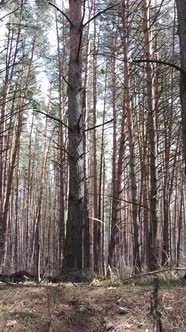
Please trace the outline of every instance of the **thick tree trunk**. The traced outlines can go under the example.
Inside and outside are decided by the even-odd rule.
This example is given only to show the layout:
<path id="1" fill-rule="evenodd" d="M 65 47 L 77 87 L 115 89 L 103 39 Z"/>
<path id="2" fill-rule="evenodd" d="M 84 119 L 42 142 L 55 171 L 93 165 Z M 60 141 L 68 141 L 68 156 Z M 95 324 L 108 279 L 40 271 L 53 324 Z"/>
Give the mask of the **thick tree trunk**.
<path id="1" fill-rule="evenodd" d="M 181 104 L 182 112 L 182 120 L 183 140 L 183 148 L 185 164 L 185 174 L 186 172 L 186 18 L 185 20 L 186 14 L 186 0 L 176 0 L 178 19 L 178 31 L 180 42 L 181 65 L 181 68 L 184 70 L 181 72 L 180 87 Z"/>
<path id="2" fill-rule="evenodd" d="M 81 24 L 82 17 L 81 10 L 81 0 L 70 0 L 69 5 L 70 19 L 71 23 L 70 28 L 70 56 L 68 82 L 68 124 L 69 128 L 68 133 L 69 151 L 69 191 L 68 212 L 68 216 L 64 252 L 63 271 L 67 272 L 75 270 L 82 270 L 82 235 L 84 195 L 84 174 L 83 151 L 83 131 L 81 101 L 80 101 L 82 65 L 81 52 L 81 33 L 82 35 Z"/>

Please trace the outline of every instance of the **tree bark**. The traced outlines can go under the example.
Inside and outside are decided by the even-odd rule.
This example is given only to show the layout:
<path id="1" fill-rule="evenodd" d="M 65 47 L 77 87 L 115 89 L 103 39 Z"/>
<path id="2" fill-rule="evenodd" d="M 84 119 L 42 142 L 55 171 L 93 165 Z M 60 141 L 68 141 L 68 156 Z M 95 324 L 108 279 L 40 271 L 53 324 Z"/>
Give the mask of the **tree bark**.
<path id="1" fill-rule="evenodd" d="M 185 174 L 186 172 L 186 19 L 185 21 L 186 13 L 186 0 L 176 0 L 177 9 L 178 21 L 178 31 L 180 43 L 181 66 L 182 70 L 180 75 L 180 94 L 181 100 L 182 120 L 183 140 L 183 149 L 185 165 Z"/>
<path id="2" fill-rule="evenodd" d="M 65 163 L 64 148 L 65 144 L 64 139 L 64 127 L 61 122 L 59 129 L 59 135 L 58 140 L 60 149 L 59 154 L 59 161 L 60 165 L 59 176 L 59 227 L 59 255 L 58 259 L 59 263 L 59 274 L 61 274 L 62 266 L 62 259 L 64 247 L 65 229 L 65 206 L 64 183 L 64 175 Z M 59 104 L 58 111 L 59 115 L 59 119 L 63 122 L 64 122 L 64 96 L 63 75 L 64 67 L 63 69 L 64 55 L 63 57 L 60 53 L 60 35 L 57 18 L 56 16 L 56 23 L 57 43 L 58 65 L 58 71 L 59 69 L 58 78 L 58 82 Z M 64 38 L 64 31 L 63 33 L 63 40 Z"/>
<path id="3" fill-rule="evenodd" d="M 64 252 L 63 271 L 67 272 L 69 271 L 82 270 L 82 237 L 83 215 L 84 191 L 84 174 L 83 151 L 83 131 L 81 101 L 81 84 L 82 68 L 81 47 L 82 27 L 81 0 L 69 0 L 69 15 L 71 23 L 70 26 L 70 55 L 68 81 L 68 124 L 69 128 L 68 133 L 69 151 L 69 187 L 68 210 L 68 216 Z"/>
<path id="4" fill-rule="evenodd" d="M 148 134 L 150 169 L 150 191 L 149 195 L 150 203 L 150 220 L 149 231 L 148 244 L 147 249 L 149 254 L 148 265 L 148 269 L 152 271 L 156 269 L 157 261 L 156 243 L 157 241 L 157 227 L 158 223 L 157 214 L 157 189 L 156 166 L 156 160 L 155 137 L 155 117 L 153 101 L 153 87 L 152 80 L 153 82 L 152 70 L 150 62 L 148 61 L 146 67 L 146 91 L 147 95 L 148 117 Z M 143 26 L 144 30 L 145 46 L 145 58 L 148 60 L 151 58 L 150 45 L 151 41 L 150 40 L 149 12 L 149 2 L 147 5 L 147 0 L 143 0 L 144 21 Z"/>
<path id="5" fill-rule="evenodd" d="M 133 137 L 134 133 L 133 131 L 132 114 L 130 98 L 130 82 L 129 75 L 128 52 L 128 33 L 129 35 L 128 28 L 128 3 L 123 0 L 123 12 L 122 16 L 123 24 L 123 43 L 124 65 L 124 92 L 125 106 L 127 114 L 127 121 L 128 133 L 129 147 L 130 163 L 129 161 L 130 169 L 130 179 L 131 187 L 132 209 L 132 213 L 133 235 L 133 266 L 135 273 L 141 272 L 141 262 L 139 248 L 139 224 L 137 216 L 137 204 L 136 206 L 137 198 L 137 183 L 135 171 L 135 162 L 134 139 Z"/>

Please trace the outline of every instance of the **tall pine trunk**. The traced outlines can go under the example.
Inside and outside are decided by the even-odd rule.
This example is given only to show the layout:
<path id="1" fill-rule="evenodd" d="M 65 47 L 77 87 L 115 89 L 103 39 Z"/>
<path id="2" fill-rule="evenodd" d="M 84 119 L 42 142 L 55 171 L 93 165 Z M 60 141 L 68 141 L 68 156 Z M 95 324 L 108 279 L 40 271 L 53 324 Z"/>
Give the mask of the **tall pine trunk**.
<path id="1" fill-rule="evenodd" d="M 63 271 L 67 272 L 70 271 L 82 270 L 82 236 L 83 214 L 84 192 L 84 174 L 83 151 L 83 128 L 82 119 L 81 96 L 81 83 L 82 69 L 81 46 L 82 25 L 81 0 L 69 0 L 69 17 L 71 22 L 70 27 L 70 59 L 69 63 L 68 86 L 68 139 L 69 147 L 68 151 L 69 155 L 69 187 L 68 210 L 68 214 L 64 252 Z"/>
<path id="2" fill-rule="evenodd" d="M 185 21 L 186 13 L 186 0 L 176 0 L 177 9 L 178 21 L 178 31 L 180 42 L 181 65 L 181 67 L 184 70 L 181 72 L 180 87 L 181 106 L 182 108 L 182 120 L 183 140 L 183 146 L 185 165 L 185 174 L 186 172 L 186 19 Z"/>
<path id="3" fill-rule="evenodd" d="M 148 130 L 149 157 L 150 165 L 149 169 L 150 177 L 150 188 L 149 192 L 150 206 L 150 220 L 148 242 L 147 248 L 148 252 L 148 257 L 147 264 L 149 270 L 155 270 L 157 265 L 157 254 L 156 250 L 157 234 L 157 227 L 158 223 L 157 214 L 157 189 L 156 166 L 156 160 L 155 137 L 155 116 L 154 111 L 155 113 L 153 102 L 153 86 L 152 82 L 153 80 L 151 64 L 150 65 L 151 53 L 150 47 L 151 41 L 149 19 L 149 2 L 147 5 L 147 0 L 143 0 L 143 14 L 144 22 L 143 26 L 144 30 L 145 48 L 145 59 L 148 61 L 146 65 L 146 90 L 147 96 L 148 118 L 148 124 L 147 122 Z"/>
<path id="4" fill-rule="evenodd" d="M 131 195 L 132 201 L 132 212 L 133 234 L 133 264 L 134 272 L 137 273 L 141 271 L 141 264 L 139 248 L 139 225 L 137 215 L 137 183 L 135 171 L 135 161 L 134 140 L 133 123 L 131 106 L 130 97 L 130 86 L 128 56 L 128 41 L 129 43 L 128 36 L 129 33 L 128 28 L 128 13 L 129 7 L 128 2 L 123 1 L 123 6 L 122 10 L 123 10 L 122 16 L 123 24 L 123 43 L 124 65 L 124 91 L 125 107 L 127 115 L 128 138 L 129 142 L 129 147 L 130 163 L 129 161 L 130 169 Z"/>

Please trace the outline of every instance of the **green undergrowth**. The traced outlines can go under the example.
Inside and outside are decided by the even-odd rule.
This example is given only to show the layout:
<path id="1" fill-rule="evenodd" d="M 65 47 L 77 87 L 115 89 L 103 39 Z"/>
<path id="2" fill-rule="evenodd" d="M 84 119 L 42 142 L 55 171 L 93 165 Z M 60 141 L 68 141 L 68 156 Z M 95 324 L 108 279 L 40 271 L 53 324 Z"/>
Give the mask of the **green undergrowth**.
<path id="1" fill-rule="evenodd" d="M 76 286 L 77 287 L 87 285 L 95 287 L 108 287 L 131 286 L 142 286 L 147 288 L 152 286 L 154 277 L 158 277 L 160 287 L 169 289 L 176 287 L 186 287 L 186 281 L 183 277 L 184 273 L 180 272 L 167 271 L 160 273 L 155 274 L 155 273 L 151 274 L 133 275 L 121 278 L 120 278 L 118 274 L 112 273 L 112 277 L 102 276 L 95 276 L 91 278 L 89 283 L 81 283 L 67 282 L 53 283 L 43 280 L 39 283 L 28 281 L 18 283 L 11 286 L 14 287 L 45 287 L 48 285 L 53 286 L 62 285 L 66 287 Z"/>
<path id="2" fill-rule="evenodd" d="M 123 279 L 123 284 L 127 285 L 128 284 L 133 284 L 134 286 L 138 286 L 151 287 L 153 283 L 153 279 L 156 277 L 157 277 L 159 281 L 159 285 L 161 288 L 165 288 L 169 289 L 177 287 L 185 287 L 186 285 L 186 281 L 183 277 L 183 274 L 179 273 L 167 272 L 163 272 L 165 273 L 160 273 L 149 275 L 136 276 L 132 276 L 132 277 L 127 279 Z"/>
<path id="3" fill-rule="evenodd" d="M 145 275 L 145 274 L 134 276 L 136 275 L 130 276 L 132 277 L 121 278 L 117 275 L 112 275 L 112 277 L 111 278 L 103 276 L 104 277 L 95 277 L 90 284 L 90 285 L 94 286 L 107 287 L 128 286 L 141 286 L 146 287 L 148 288 L 152 286 L 154 277 L 157 277 L 159 281 L 159 287 L 169 289 L 177 287 L 186 287 L 186 281 L 183 277 L 183 272 L 166 271 L 166 272 L 159 273 L 150 275 Z"/>
<path id="4" fill-rule="evenodd" d="M 36 317 L 36 316 L 33 312 L 23 311 L 15 311 L 17 312 L 12 312 L 11 315 L 11 317 L 17 320 L 19 320 L 23 321 L 27 323 L 33 321 Z"/>
<path id="5" fill-rule="evenodd" d="M 108 287 L 112 285 L 112 283 L 110 279 L 106 277 L 102 277 L 98 278 L 94 278 L 91 283 L 91 286 L 103 286 Z"/>

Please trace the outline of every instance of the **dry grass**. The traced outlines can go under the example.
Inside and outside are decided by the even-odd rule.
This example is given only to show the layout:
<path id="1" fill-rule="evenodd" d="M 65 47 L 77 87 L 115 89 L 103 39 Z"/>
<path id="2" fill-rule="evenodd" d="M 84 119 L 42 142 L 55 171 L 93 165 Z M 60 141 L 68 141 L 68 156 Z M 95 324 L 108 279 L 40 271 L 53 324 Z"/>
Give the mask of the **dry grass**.
<path id="1" fill-rule="evenodd" d="M 135 332 L 140 331 L 149 332 L 154 331 L 153 320 L 149 315 L 149 311 L 151 287 L 130 285 L 113 287 L 82 285 L 75 286 L 71 284 L 62 284 L 64 285 L 52 286 L 29 287 L 21 285 L 19 286 L 11 286 L 1 285 L 0 292 L 0 332 L 90 332 L 112 331 L 115 332 Z M 162 318 L 163 331 L 169 332 L 178 331 L 186 331 L 186 287 L 175 287 L 170 289 L 165 288 L 159 290 L 159 308 Z M 127 309 L 122 312 L 121 308 Z"/>

